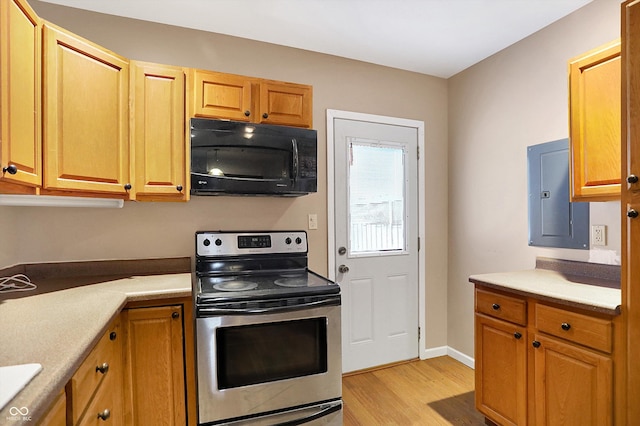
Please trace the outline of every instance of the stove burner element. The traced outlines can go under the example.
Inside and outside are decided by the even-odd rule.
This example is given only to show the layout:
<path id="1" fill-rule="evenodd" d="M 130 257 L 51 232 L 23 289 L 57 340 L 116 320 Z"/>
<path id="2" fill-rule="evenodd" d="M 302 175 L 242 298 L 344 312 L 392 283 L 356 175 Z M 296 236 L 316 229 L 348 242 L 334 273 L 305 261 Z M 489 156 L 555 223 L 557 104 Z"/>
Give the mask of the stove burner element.
<path id="1" fill-rule="evenodd" d="M 307 286 L 308 282 L 306 277 L 298 277 L 294 278 L 284 278 L 275 280 L 274 283 L 279 286 L 284 287 L 303 287 Z"/>
<path id="2" fill-rule="evenodd" d="M 306 275 L 306 273 L 296 272 L 293 272 L 289 273 L 281 273 L 280 275 L 281 277 L 290 278 L 295 278 L 302 277 Z"/>
<path id="3" fill-rule="evenodd" d="M 235 280 L 225 281 L 218 283 L 213 286 L 216 290 L 234 292 L 251 290 L 257 288 L 258 284 L 254 282 L 249 281 Z"/>

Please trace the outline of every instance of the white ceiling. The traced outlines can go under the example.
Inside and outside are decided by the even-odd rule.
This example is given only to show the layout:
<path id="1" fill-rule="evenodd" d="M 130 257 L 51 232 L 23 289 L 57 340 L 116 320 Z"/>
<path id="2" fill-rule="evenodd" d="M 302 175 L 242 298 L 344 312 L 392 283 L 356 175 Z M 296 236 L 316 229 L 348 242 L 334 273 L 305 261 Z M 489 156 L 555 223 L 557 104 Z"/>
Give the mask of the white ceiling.
<path id="1" fill-rule="evenodd" d="M 593 0 L 42 0 L 49 2 L 109 14 L 224 34 L 334 55 L 416 72 L 447 78 L 459 72 L 578 9 Z"/>

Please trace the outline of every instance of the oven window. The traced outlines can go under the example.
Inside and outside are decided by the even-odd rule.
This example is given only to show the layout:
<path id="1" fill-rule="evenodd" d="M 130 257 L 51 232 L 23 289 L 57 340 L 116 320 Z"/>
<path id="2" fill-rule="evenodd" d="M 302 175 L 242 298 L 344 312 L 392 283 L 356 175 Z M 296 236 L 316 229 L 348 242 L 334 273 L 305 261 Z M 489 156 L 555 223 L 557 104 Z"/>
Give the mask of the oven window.
<path id="1" fill-rule="evenodd" d="M 278 180 L 289 179 L 291 174 L 292 160 L 290 151 L 255 147 L 218 147 L 214 148 L 199 148 L 196 163 L 192 169 L 198 173 L 207 174 L 212 176 L 232 178 L 246 178 L 266 180 Z"/>
<path id="2" fill-rule="evenodd" d="M 216 332 L 218 366 L 217 365 L 218 385 L 220 389 L 231 388 L 323 373 L 327 372 L 327 321 L 324 317 L 299 320 L 242 326 L 218 328 Z"/>

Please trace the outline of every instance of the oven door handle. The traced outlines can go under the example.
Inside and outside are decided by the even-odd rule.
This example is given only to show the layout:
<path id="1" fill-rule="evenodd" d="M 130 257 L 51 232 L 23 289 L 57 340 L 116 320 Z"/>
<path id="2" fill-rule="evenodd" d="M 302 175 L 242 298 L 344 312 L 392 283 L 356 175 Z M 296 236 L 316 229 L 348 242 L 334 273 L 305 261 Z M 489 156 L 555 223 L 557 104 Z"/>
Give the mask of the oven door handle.
<path id="1" fill-rule="evenodd" d="M 312 408 L 319 408 L 319 410 L 311 413 L 311 414 L 302 418 L 297 419 L 280 423 L 277 424 L 283 426 L 289 426 L 300 425 L 309 422 L 313 420 L 319 419 L 331 413 L 336 412 L 342 409 L 342 401 L 341 400 L 337 401 L 331 402 L 319 405 Z"/>
<path id="2" fill-rule="evenodd" d="M 207 307 L 201 306 L 197 308 L 198 317 L 208 316 L 231 315 L 247 315 L 264 314 L 286 312 L 322 306 L 340 306 L 340 296 L 334 298 L 309 302 L 293 305 L 258 308 L 243 308 L 235 309 L 212 307 Z"/>

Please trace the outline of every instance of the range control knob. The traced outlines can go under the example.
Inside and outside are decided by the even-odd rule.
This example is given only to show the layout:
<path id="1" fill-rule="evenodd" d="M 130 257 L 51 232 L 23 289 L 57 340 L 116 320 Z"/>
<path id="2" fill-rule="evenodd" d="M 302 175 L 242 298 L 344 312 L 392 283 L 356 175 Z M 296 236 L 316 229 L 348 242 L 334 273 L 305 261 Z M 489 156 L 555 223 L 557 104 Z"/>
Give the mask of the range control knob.
<path id="1" fill-rule="evenodd" d="M 203 242 L 203 245 L 208 247 L 211 243 L 209 239 L 205 239 Z"/>
<path id="2" fill-rule="evenodd" d="M 222 240 L 218 238 L 218 239 L 215 240 L 215 245 L 217 246 L 221 246 L 222 244 Z"/>
<path id="3" fill-rule="evenodd" d="M 291 238 L 289 237 L 288 236 L 285 240 L 285 243 L 288 245 L 290 245 L 292 242 Z"/>
<path id="4" fill-rule="evenodd" d="M 299 237 L 297 237 L 295 241 L 298 245 L 302 243 L 302 239 Z"/>

